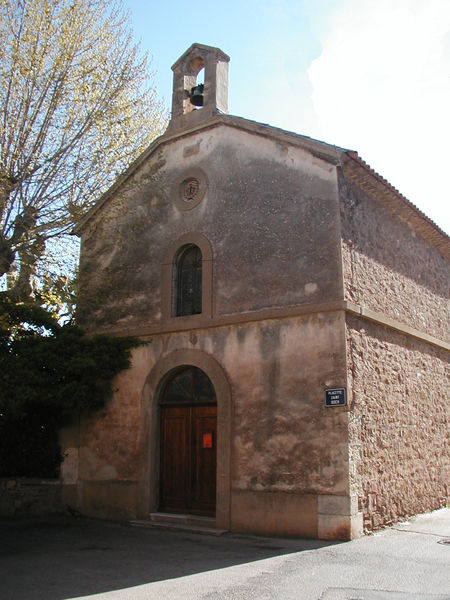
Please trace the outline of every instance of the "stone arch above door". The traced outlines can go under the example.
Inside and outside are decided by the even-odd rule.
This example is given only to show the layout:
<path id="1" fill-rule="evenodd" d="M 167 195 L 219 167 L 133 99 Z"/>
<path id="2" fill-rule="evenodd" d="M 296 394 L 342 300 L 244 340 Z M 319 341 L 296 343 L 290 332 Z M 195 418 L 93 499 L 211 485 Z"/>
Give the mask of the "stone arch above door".
<path id="1" fill-rule="evenodd" d="M 191 365 L 200 369 L 210 378 L 215 390 L 217 402 L 217 484 L 216 527 L 224 529 L 230 529 L 230 499 L 231 423 L 231 389 L 224 369 L 213 356 L 201 351 L 192 349 L 178 349 L 159 359 L 150 372 L 144 387 L 142 397 L 141 444 L 142 470 L 139 488 L 138 516 L 145 519 L 149 513 L 157 510 L 158 502 L 159 470 L 159 394 L 171 373 L 178 367 Z"/>

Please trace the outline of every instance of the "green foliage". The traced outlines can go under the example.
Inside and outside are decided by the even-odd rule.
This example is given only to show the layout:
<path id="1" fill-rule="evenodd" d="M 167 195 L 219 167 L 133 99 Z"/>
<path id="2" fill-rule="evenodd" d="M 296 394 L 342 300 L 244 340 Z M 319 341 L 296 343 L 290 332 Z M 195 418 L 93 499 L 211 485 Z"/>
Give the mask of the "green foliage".
<path id="1" fill-rule="evenodd" d="M 89 337 L 75 325 L 59 325 L 55 318 L 38 305 L 20 304 L 13 302 L 4 292 L 0 297 L 0 476 L 23 476 L 52 477 L 57 475 L 62 456 L 58 443 L 58 431 L 64 426 L 103 407 L 110 397 L 112 380 L 115 375 L 129 366 L 131 348 L 141 343 L 133 338 L 115 338 L 99 335 Z"/>
<path id="2" fill-rule="evenodd" d="M 48 270 L 40 273 L 40 286 L 35 292 L 35 299 L 59 321 L 70 322 L 74 319 L 76 310 L 77 296 L 77 284 L 78 270 L 76 267 L 73 274 L 69 274 L 53 273 Z"/>

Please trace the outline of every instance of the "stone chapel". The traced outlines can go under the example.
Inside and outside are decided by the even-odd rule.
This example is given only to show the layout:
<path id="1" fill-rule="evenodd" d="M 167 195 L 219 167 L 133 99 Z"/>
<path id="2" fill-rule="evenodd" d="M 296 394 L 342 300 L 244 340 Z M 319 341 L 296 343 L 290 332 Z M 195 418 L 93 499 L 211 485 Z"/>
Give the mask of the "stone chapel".
<path id="1" fill-rule="evenodd" d="M 194 43 L 173 65 L 172 116 L 168 127 L 99 200 L 75 231 L 81 238 L 78 320 L 89 332 L 137 337 L 146 343 L 133 350 L 132 367 L 115 378 L 113 397 L 105 410 L 62 433 L 66 457 L 62 470 L 65 502 L 87 515 L 267 535 L 347 540 L 410 515 L 438 508 L 448 502 L 449 467 L 449 237 L 354 152 L 227 113 L 229 56 L 217 48 Z M 197 82 L 203 68 L 204 83 Z"/>

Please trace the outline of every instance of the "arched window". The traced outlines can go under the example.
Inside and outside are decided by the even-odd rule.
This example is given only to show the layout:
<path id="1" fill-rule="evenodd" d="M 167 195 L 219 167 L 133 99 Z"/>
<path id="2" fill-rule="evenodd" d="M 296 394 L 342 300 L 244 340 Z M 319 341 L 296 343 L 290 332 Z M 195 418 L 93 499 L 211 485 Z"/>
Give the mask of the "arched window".
<path id="1" fill-rule="evenodd" d="M 211 244 L 205 236 L 196 232 L 190 232 L 181 236 L 170 244 L 165 252 L 162 274 L 161 312 L 162 322 L 168 324 L 179 317 L 184 316 L 190 316 L 186 324 L 201 323 L 209 322 L 212 317 L 213 267 L 213 253 Z"/>
<path id="2" fill-rule="evenodd" d="M 199 247 L 195 245 L 189 245 L 181 249 L 177 256 L 175 267 L 175 281 L 176 299 L 175 316 L 184 316 L 198 314 L 202 313 L 202 254 Z"/>
<path id="3" fill-rule="evenodd" d="M 216 396 L 214 388 L 208 376 L 199 368 L 192 366 L 184 366 L 174 370 L 173 374 L 164 386 L 161 396 L 161 405 L 210 404 L 216 404 Z"/>

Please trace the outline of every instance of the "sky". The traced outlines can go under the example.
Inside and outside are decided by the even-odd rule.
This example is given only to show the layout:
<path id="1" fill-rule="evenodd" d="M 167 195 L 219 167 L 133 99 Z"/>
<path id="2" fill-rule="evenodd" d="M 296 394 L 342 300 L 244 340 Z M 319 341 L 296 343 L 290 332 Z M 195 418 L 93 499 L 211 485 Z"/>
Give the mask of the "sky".
<path id="1" fill-rule="evenodd" d="M 169 109 L 172 90 L 172 65 L 193 42 L 218 47 L 230 56 L 229 113 L 265 123 L 356 151 L 362 158 L 446 232 L 450 235 L 450 150 L 450 0 L 239 0 L 190 2 L 175 0 L 122 0 L 125 9 L 129 10 L 136 41 L 151 55 L 157 90 Z"/>

